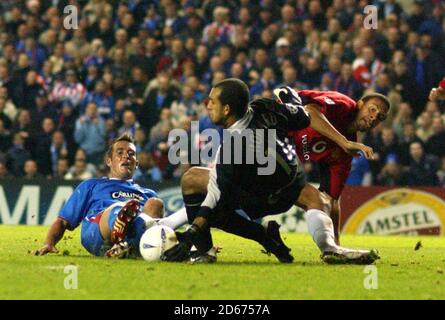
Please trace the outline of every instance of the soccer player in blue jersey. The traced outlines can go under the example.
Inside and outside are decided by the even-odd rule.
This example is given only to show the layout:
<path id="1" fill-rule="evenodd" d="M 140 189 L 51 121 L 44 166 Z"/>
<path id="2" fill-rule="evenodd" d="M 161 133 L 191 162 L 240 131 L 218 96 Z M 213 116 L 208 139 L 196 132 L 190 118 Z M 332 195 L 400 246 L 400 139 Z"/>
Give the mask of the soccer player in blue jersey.
<path id="1" fill-rule="evenodd" d="M 65 230 L 73 230 L 82 223 L 81 236 L 81 242 L 85 249 L 92 254 L 98 256 L 118 257 L 119 258 L 126 257 L 132 252 L 138 252 L 139 241 L 146 228 L 153 224 L 153 219 L 162 217 L 164 208 L 163 203 L 154 191 L 140 186 L 132 181 L 133 174 L 138 164 L 136 153 L 136 149 L 133 138 L 128 134 L 124 133 L 114 141 L 107 152 L 106 163 L 110 170 L 109 178 L 95 178 L 84 181 L 73 192 L 49 230 L 43 247 L 35 253 L 41 255 L 58 252 L 56 245 L 63 236 Z"/>

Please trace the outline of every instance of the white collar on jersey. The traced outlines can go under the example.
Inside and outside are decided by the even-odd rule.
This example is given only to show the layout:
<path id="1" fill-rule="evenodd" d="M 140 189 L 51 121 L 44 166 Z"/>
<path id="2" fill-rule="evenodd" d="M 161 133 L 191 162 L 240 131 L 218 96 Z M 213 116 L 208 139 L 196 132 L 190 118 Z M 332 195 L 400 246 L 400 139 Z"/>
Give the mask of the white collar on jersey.
<path id="1" fill-rule="evenodd" d="M 237 121 L 231 126 L 227 129 L 231 131 L 234 130 L 239 130 L 246 129 L 253 117 L 253 111 L 249 106 L 248 109 L 244 116 Z"/>
<path id="2" fill-rule="evenodd" d="M 128 182 L 133 183 L 133 179 L 123 180 L 118 178 L 114 178 L 110 177 L 109 180 L 113 180 L 124 181 Z"/>

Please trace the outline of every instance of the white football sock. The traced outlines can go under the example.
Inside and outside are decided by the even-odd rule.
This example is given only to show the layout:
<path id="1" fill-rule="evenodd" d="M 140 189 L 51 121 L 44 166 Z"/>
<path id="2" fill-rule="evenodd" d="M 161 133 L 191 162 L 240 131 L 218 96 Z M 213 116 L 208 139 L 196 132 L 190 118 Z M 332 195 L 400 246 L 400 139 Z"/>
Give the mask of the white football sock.
<path id="1" fill-rule="evenodd" d="M 169 227 L 175 230 L 175 229 L 188 223 L 188 219 L 185 207 L 184 207 L 179 210 L 168 216 L 159 220 L 158 224 L 164 225 Z"/>
<path id="2" fill-rule="evenodd" d="M 320 210 L 316 209 L 310 209 L 305 213 L 305 217 L 308 226 L 308 230 L 314 241 L 317 245 L 322 253 L 327 251 L 336 252 L 338 247 L 335 242 L 334 230 L 333 223 L 331 219 L 327 214 Z"/>

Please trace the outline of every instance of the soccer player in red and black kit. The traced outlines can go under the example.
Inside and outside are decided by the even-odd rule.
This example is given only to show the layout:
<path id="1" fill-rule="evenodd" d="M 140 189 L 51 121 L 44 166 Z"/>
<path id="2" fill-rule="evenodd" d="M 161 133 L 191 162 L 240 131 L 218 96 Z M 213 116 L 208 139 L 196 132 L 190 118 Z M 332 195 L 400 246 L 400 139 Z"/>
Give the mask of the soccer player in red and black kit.
<path id="1" fill-rule="evenodd" d="M 340 207 L 339 199 L 350 171 L 353 155 L 347 152 L 346 144 L 350 141 L 357 141 L 357 131 L 365 132 L 370 130 L 385 119 L 390 108 L 390 103 L 386 97 L 377 93 L 369 93 L 356 102 L 350 98 L 338 92 L 332 91 L 325 91 L 303 90 L 297 92 L 288 87 L 273 90 L 275 95 L 281 103 L 289 103 L 302 104 L 311 117 L 311 126 L 299 131 L 293 131 L 289 133 L 294 139 L 298 154 L 301 161 L 317 161 L 320 169 L 320 185 L 319 189 L 323 194 L 329 204 L 331 216 L 334 224 L 336 240 L 339 244 Z M 325 122 L 319 120 L 324 117 L 340 134 L 332 136 L 336 141 L 327 138 Z"/>

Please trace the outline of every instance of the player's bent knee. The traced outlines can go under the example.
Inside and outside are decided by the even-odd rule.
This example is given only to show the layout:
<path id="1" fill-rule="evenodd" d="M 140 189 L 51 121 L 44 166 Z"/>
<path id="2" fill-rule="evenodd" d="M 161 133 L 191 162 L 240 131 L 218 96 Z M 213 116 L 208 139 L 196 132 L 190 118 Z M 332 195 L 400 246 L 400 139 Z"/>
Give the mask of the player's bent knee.
<path id="1" fill-rule="evenodd" d="M 329 211 L 325 211 L 326 208 L 325 203 L 322 198 L 320 193 L 317 191 L 311 191 L 309 194 L 308 200 L 306 206 L 308 210 L 311 209 L 315 209 L 320 210 L 329 214 Z"/>
<path id="2" fill-rule="evenodd" d="M 188 195 L 186 194 L 206 193 L 207 186 L 209 173 L 209 169 L 201 167 L 192 167 L 184 173 L 181 179 L 181 185 L 182 193 Z"/>
<path id="3" fill-rule="evenodd" d="M 152 218 L 159 219 L 163 217 L 164 215 L 164 203 L 162 199 L 156 198 L 152 198 L 148 199 L 146 203 L 145 203 L 142 211 Z"/>
<path id="4" fill-rule="evenodd" d="M 309 184 L 308 185 L 307 183 L 301 191 L 297 200 L 296 204 L 300 206 L 305 210 L 316 209 L 323 211 L 324 211 L 324 203 L 322 197 L 320 193 L 316 188 Z"/>

